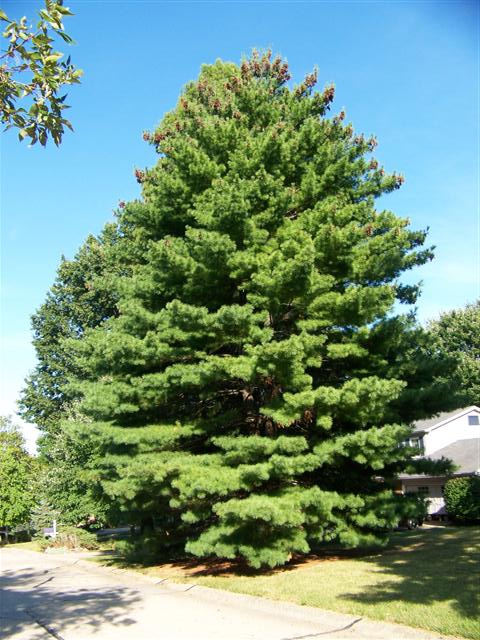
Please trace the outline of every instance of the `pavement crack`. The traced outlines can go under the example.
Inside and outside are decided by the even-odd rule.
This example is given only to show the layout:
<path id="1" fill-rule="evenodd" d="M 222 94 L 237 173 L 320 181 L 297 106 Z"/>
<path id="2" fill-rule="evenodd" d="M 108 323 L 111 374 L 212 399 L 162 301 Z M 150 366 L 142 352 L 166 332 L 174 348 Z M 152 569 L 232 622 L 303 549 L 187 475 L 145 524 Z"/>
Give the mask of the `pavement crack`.
<path id="1" fill-rule="evenodd" d="M 53 580 L 55 578 L 52 576 L 35 585 L 34 584 L 34 588 L 37 588 Z"/>
<path id="2" fill-rule="evenodd" d="M 349 624 L 343 627 L 322 632 L 297 636 L 287 638 L 283 638 L 280 640 L 304 640 L 310 638 L 314 638 L 335 633 L 338 633 L 349 629 L 362 620 L 362 618 L 358 618 L 353 621 Z"/>
<path id="3" fill-rule="evenodd" d="M 50 635 L 57 640 L 67 640 L 57 632 L 51 627 L 40 619 L 34 611 L 30 609 L 26 609 L 25 612 L 31 617 L 33 621 L 45 630 Z"/>

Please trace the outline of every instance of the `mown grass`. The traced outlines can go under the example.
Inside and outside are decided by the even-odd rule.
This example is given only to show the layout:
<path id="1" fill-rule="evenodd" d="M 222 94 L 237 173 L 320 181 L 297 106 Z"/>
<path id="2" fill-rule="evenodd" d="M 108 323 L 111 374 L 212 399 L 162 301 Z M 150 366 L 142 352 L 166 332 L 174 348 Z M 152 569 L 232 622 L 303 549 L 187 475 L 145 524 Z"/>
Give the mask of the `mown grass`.
<path id="1" fill-rule="evenodd" d="M 285 567 L 265 573 L 249 571 L 228 563 L 190 561 L 162 564 L 146 567 L 134 566 L 143 572 L 176 581 L 195 583 L 200 585 L 327 609 L 426 629 L 444 634 L 480 640 L 480 527 L 433 527 L 410 531 L 395 532 L 387 549 L 376 552 L 305 557 Z M 117 558 L 108 560 L 126 566 L 125 559 Z"/>
<path id="2" fill-rule="evenodd" d="M 19 549 L 41 552 L 42 550 L 40 543 L 36 540 L 32 540 L 27 542 L 11 543 L 8 546 L 12 548 Z"/>

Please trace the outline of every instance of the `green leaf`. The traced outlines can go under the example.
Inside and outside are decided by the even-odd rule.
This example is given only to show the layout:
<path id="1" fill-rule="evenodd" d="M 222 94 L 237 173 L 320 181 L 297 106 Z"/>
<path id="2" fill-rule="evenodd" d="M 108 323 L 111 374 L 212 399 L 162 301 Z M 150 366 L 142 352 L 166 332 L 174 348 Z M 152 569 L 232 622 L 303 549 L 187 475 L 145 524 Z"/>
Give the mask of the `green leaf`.
<path id="1" fill-rule="evenodd" d="M 56 62 L 63 57 L 63 54 L 61 53 L 55 53 L 50 55 L 45 58 L 45 63 L 47 64 Z"/>
<path id="2" fill-rule="evenodd" d="M 74 44 L 75 42 L 69 35 L 62 31 L 61 31 L 57 34 L 68 44 Z"/>
<path id="3" fill-rule="evenodd" d="M 73 16 L 74 14 L 70 10 L 68 7 L 64 7 L 63 5 L 57 5 L 57 11 L 63 15 Z"/>

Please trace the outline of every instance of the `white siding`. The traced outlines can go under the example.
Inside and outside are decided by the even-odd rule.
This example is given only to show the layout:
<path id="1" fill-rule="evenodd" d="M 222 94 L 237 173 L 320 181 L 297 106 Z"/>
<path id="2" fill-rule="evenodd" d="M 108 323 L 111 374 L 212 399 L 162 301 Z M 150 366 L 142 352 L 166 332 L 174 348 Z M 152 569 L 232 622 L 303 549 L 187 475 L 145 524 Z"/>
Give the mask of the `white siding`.
<path id="1" fill-rule="evenodd" d="M 475 410 L 471 411 L 452 420 L 441 426 L 435 428 L 424 435 L 423 442 L 425 455 L 429 455 L 456 441 L 475 438 L 480 438 L 480 425 L 469 425 L 468 416 L 480 416 L 479 412 Z"/>

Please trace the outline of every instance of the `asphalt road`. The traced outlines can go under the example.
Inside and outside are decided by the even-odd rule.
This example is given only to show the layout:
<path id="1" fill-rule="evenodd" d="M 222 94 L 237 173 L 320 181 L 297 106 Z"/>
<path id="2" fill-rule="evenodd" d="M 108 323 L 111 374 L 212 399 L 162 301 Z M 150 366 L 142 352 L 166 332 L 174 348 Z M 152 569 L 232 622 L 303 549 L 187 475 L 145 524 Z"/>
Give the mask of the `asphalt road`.
<path id="1" fill-rule="evenodd" d="M 441 636 L 400 626 L 374 622 L 357 617 L 253 597 L 234 594 L 193 585 L 178 585 L 153 581 L 145 576 L 95 566 L 67 555 L 42 554 L 10 548 L 0 549 L 0 638 L 15 640 L 80 640 L 92 638 L 103 640 L 304 640 L 327 638 L 361 640 L 439 640 Z"/>

